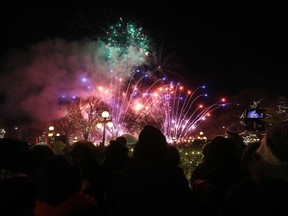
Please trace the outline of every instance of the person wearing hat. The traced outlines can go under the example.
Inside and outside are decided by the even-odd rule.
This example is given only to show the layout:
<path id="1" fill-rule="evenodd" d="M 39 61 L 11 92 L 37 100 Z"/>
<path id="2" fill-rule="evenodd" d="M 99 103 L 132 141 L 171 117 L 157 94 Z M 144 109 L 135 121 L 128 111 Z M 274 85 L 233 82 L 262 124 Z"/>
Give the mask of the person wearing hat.
<path id="1" fill-rule="evenodd" d="M 207 143 L 203 146 L 202 151 L 203 156 L 202 160 L 198 165 L 193 171 L 190 178 L 190 184 L 191 190 L 195 203 L 195 212 L 197 212 L 197 215 L 209 216 L 218 215 L 222 207 L 222 204 L 226 194 L 234 184 L 238 182 L 244 175 L 238 156 L 236 147 L 232 140 L 223 136 L 215 136 L 211 141 Z"/>
<path id="2" fill-rule="evenodd" d="M 288 200 L 288 122 L 281 122 L 281 123 L 270 127 L 266 132 L 261 142 L 248 145 L 243 154 L 242 161 L 249 173 L 248 176 L 240 180 L 227 194 L 222 214 L 223 216 L 230 215 L 255 215 L 253 214 L 262 215 L 278 215 L 276 216 L 288 215 L 288 207 L 287 209 Z"/>
<path id="3" fill-rule="evenodd" d="M 239 160 L 240 160 L 244 151 L 246 147 L 244 140 L 241 136 L 238 128 L 235 123 L 234 123 L 227 127 L 226 132 L 226 137 L 231 140 L 232 140 L 235 145 L 237 152 Z"/>

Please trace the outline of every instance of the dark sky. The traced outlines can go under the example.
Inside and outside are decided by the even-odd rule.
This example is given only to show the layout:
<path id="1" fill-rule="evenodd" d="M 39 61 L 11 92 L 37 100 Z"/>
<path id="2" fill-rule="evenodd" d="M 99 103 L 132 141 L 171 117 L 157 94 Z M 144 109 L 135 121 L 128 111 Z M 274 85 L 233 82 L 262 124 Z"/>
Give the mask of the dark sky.
<path id="1" fill-rule="evenodd" d="M 109 1 L 105 2 L 93 1 L 68 1 L 64 3 L 49 1 L 39 1 L 33 5 L 23 1 L 8 1 L 8 3 L 1 1 L 1 55 L 6 54 L 9 50 L 26 48 L 39 41 L 49 38 L 59 37 L 69 40 L 75 40 L 83 37 L 97 35 L 103 26 L 121 16 L 139 23 L 159 47 L 163 45 L 163 58 L 172 57 L 171 64 L 178 68 L 179 77 L 192 86 L 207 84 L 212 91 L 221 94 L 236 94 L 245 88 L 264 88 L 278 95 L 288 95 L 286 76 L 287 70 L 287 44 L 288 40 L 286 7 L 273 2 L 268 3 L 248 1 L 210 1 L 199 1 L 182 3 L 178 1 L 168 3 L 140 1 L 115 3 Z"/>

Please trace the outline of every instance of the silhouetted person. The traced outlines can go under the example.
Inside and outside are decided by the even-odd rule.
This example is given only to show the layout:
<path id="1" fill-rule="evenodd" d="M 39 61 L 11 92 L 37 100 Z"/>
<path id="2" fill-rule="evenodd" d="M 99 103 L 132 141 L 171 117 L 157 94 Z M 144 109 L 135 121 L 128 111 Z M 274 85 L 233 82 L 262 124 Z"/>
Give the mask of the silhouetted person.
<path id="1" fill-rule="evenodd" d="M 231 190 L 226 197 L 224 208 L 222 213 L 224 216 L 233 215 L 237 216 L 240 215 L 274 215 L 281 216 L 288 215 L 288 208 L 287 210 L 288 199 L 287 195 L 288 191 L 288 122 L 283 122 L 279 124 L 271 127 L 267 131 L 261 143 L 254 143 L 248 145 L 242 157 L 244 165 L 246 165 L 249 172 L 249 176 L 240 180 Z"/>
<path id="2" fill-rule="evenodd" d="M 165 136 L 158 128 L 148 125 L 142 129 L 139 135 L 139 139 L 135 145 L 134 152 L 134 156 L 130 162 L 119 176 L 118 178 L 115 178 L 114 183 L 115 190 L 112 199 L 109 204 L 110 210 L 109 215 L 127 215 L 125 216 L 133 215 L 144 216 L 151 215 L 190 215 L 191 211 L 191 201 L 189 185 L 180 183 L 179 177 L 168 167 L 167 163 L 168 145 Z"/>
<path id="3" fill-rule="evenodd" d="M 111 197 L 111 193 L 113 193 L 113 182 L 126 166 L 131 160 L 129 156 L 129 150 L 124 143 L 119 142 L 119 138 L 118 141 L 114 140 L 110 140 L 110 145 L 106 148 L 105 155 L 105 160 L 102 165 L 102 172 L 104 180 L 103 181 L 104 192 L 106 203 L 110 201 Z M 123 137 L 125 140 L 126 141 L 126 137 Z M 107 209 L 110 206 L 106 206 Z M 109 209 L 106 210 L 109 211 Z"/>
<path id="4" fill-rule="evenodd" d="M 36 144 L 31 146 L 30 145 L 29 149 L 31 160 L 31 175 L 34 179 L 36 176 L 36 174 L 39 166 L 43 161 L 51 156 L 55 155 L 54 149 L 49 145 L 47 144 Z"/>
<path id="5" fill-rule="evenodd" d="M 245 145 L 244 140 L 240 134 L 239 130 L 235 123 L 234 123 L 227 127 L 226 134 L 226 136 L 227 138 L 232 140 L 236 146 L 236 148 L 239 160 L 240 162 L 243 153 L 246 147 L 246 143 Z"/>
<path id="6" fill-rule="evenodd" d="M 211 142 L 207 143 L 203 146 L 202 152 L 203 156 L 202 161 L 194 170 L 191 176 L 190 181 L 191 188 L 194 199 L 198 207 L 198 211 L 199 215 L 216 215 L 220 212 L 222 207 L 222 203 L 226 194 L 235 183 L 244 175 L 242 169 L 241 165 L 239 161 L 237 150 L 232 140 L 221 136 L 216 136 Z"/>
<path id="7" fill-rule="evenodd" d="M 120 136 L 116 138 L 115 141 L 126 147 L 127 145 L 127 140 L 124 136 Z"/>
<path id="8" fill-rule="evenodd" d="M 98 203 L 102 206 L 104 199 L 103 176 L 101 170 L 101 164 L 103 160 L 104 156 L 101 150 L 95 146 L 92 142 L 85 140 L 81 140 L 75 143 L 74 143 L 69 147 L 67 148 L 66 152 L 70 155 L 78 159 L 80 162 L 81 169 L 83 174 L 83 178 L 85 182 L 84 188 L 84 192 L 93 196 Z"/>
<path id="9" fill-rule="evenodd" d="M 185 184 L 189 184 L 188 179 L 187 179 L 183 170 L 180 166 L 181 159 L 179 151 L 176 147 L 172 145 L 168 145 L 168 151 L 167 164 L 169 168 L 171 168 L 172 171 L 175 172 L 176 175 L 179 175 L 180 179 L 182 179 L 183 180 Z"/>
<path id="10" fill-rule="evenodd" d="M 107 178 L 109 178 L 109 175 L 112 174 L 113 171 L 121 170 L 125 168 L 128 163 L 131 159 L 129 156 L 129 149 L 124 145 L 114 140 L 111 140 L 110 143 L 105 152 L 105 159 L 102 165 L 102 168 L 105 173 Z"/>

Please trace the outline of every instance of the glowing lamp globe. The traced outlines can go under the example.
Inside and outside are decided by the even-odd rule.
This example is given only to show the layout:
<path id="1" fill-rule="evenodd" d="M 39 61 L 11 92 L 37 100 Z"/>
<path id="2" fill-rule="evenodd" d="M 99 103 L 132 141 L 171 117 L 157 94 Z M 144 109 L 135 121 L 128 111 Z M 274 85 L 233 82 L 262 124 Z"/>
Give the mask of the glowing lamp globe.
<path id="1" fill-rule="evenodd" d="M 103 113 L 102 111 L 102 117 L 104 118 L 108 118 L 109 116 L 109 112 L 108 111 L 104 111 Z"/>

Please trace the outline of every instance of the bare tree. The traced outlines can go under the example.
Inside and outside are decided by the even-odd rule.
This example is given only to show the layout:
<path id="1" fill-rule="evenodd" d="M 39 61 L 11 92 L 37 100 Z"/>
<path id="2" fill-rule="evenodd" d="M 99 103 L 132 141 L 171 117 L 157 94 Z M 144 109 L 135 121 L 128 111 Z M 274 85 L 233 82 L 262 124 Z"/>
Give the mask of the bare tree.
<path id="1" fill-rule="evenodd" d="M 86 98 L 76 98 L 78 99 L 72 101 L 67 104 L 67 110 L 66 108 L 68 121 L 73 124 L 75 128 L 80 130 L 82 134 L 82 135 L 85 140 L 94 141 L 99 137 L 101 136 L 101 133 L 96 130 L 96 126 L 101 120 L 101 113 L 106 109 L 107 105 L 102 101 L 98 98 L 94 96 L 90 96 Z"/>

